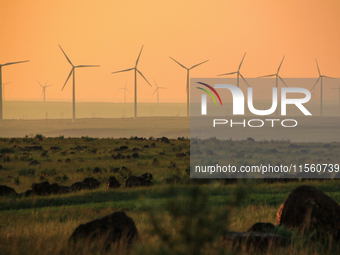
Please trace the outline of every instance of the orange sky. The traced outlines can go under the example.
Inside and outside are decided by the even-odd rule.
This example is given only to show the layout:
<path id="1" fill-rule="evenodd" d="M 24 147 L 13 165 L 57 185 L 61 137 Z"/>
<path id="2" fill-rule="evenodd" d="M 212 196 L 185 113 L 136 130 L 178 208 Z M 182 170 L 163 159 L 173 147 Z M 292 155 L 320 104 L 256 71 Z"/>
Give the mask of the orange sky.
<path id="1" fill-rule="evenodd" d="M 160 93 L 160 102 L 185 102 L 186 71 L 169 58 L 170 55 L 184 65 L 191 66 L 209 58 L 207 63 L 191 71 L 191 77 L 214 77 L 221 73 L 236 71 L 243 54 L 247 52 L 241 71 L 246 78 L 275 73 L 284 54 L 286 57 L 280 72 L 282 77 L 317 77 L 315 59 L 317 57 L 322 74 L 334 77 L 340 77 L 340 2 L 332 0 L 286 0 L 282 1 L 259 0 L 171 1 L 121 1 L 103 0 L 99 1 L 79 0 L 28 0 L 0 0 L 0 63 L 24 60 L 28 59 L 31 62 L 3 68 L 3 83 L 11 81 L 6 87 L 6 98 L 12 100 L 40 100 L 41 89 L 36 80 L 55 85 L 47 89 L 47 100 L 72 100 L 71 81 L 60 91 L 71 69 L 58 46 L 59 43 L 75 65 L 86 64 L 100 64 L 100 68 L 76 69 L 76 101 L 97 101 L 120 102 L 124 100 L 123 91 L 117 89 L 128 83 L 127 88 L 133 93 L 133 72 L 112 75 L 111 72 L 133 67 L 140 49 L 144 45 L 138 68 L 152 84 L 152 88 L 138 76 L 138 99 L 142 102 L 156 102 L 156 95 L 151 96 L 155 88 L 154 78 L 159 86 L 168 87 Z M 128 101 L 133 101 L 133 94 L 128 94 Z M 327 93 L 335 93 L 329 89 Z"/>

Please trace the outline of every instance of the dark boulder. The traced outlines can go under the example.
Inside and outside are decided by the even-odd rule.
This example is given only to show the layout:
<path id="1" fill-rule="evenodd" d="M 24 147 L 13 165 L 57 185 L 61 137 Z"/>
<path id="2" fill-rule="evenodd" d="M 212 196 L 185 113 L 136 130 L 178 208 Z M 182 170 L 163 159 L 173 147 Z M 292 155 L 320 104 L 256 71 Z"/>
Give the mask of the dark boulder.
<path id="1" fill-rule="evenodd" d="M 102 171 L 99 167 L 95 167 L 95 169 L 93 171 L 94 174 L 102 173 Z"/>
<path id="2" fill-rule="evenodd" d="M 32 188 L 32 192 L 29 194 L 40 195 L 61 194 L 70 192 L 71 191 L 69 187 L 59 185 L 56 183 L 49 184 L 49 182 L 42 182 L 40 183 L 33 183 L 31 187 Z"/>
<path id="3" fill-rule="evenodd" d="M 14 189 L 9 187 L 5 185 L 0 185 L 0 196 L 16 195 L 17 195 L 17 194 Z"/>
<path id="4" fill-rule="evenodd" d="M 119 153 L 119 154 L 116 155 L 112 155 L 113 159 L 125 159 L 125 156 L 124 156 Z"/>
<path id="5" fill-rule="evenodd" d="M 258 232 L 247 232 L 243 233 L 237 232 L 230 232 L 224 235 L 224 240 L 228 242 L 232 242 L 232 247 L 235 249 L 245 251 L 243 250 L 250 251 L 248 250 L 260 251 L 265 252 L 271 250 L 271 251 L 281 247 L 285 247 L 289 246 L 290 242 L 288 238 L 280 236 L 275 234 L 271 234 Z"/>
<path id="6" fill-rule="evenodd" d="M 69 245 L 74 246 L 80 241 L 84 243 L 103 240 L 104 244 L 104 249 L 107 250 L 110 248 L 111 244 L 124 245 L 127 249 L 138 237 L 138 231 L 133 220 L 124 213 L 126 212 L 116 212 L 101 219 L 97 219 L 88 223 L 79 225 L 74 231 L 69 240 Z"/>
<path id="7" fill-rule="evenodd" d="M 337 242 L 340 238 L 340 205 L 326 194 L 319 190 L 311 186 L 300 186 L 292 191 L 281 206 L 277 214 L 277 218 L 279 226 L 285 226 L 289 228 L 298 228 L 301 232 L 313 231 L 317 232 L 319 236 L 327 236 L 331 235 Z"/>
<path id="8" fill-rule="evenodd" d="M 120 150 L 126 150 L 130 147 L 127 146 L 120 146 Z"/>
<path id="9" fill-rule="evenodd" d="M 135 153 L 130 156 L 133 158 L 139 158 L 139 154 L 137 153 Z"/>
<path id="10" fill-rule="evenodd" d="M 38 165 L 41 163 L 36 160 L 34 160 L 30 162 L 29 165 L 30 166 Z"/>
<path id="11" fill-rule="evenodd" d="M 111 170 L 109 171 L 115 173 L 119 172 L 120 168 L 118 167 L 119 168 L 114 168 Z"/>
<path id="12" fill-rule="evenodd" d="M 118 181 L 115 177 L 110 177 L 108 181 L 107 188 L 118 188 L 120 187 L 120 183 Z"/>
<path id="13" fill-rule="evenodd" d="M 96 179 L 92 178 L 86 178 L 81 182 L 77 182 L 71 185 L 70 187 L 73 191 L 74 190 L 95 189 L 99 187 L 100 186 L 100 182 Z"/>
<path id="14" fill-rule="evenodd" d="M 275 228 L 275 226 L 271 223 L 267 223 L 260 222 L 256 223 L 246 231 L 249 232 L 255 232 L 270 233 L 274 232 Z"/>
<path id="15" fill-rule="evenodd" d="M 132 187 L 145 186 L 149 186 L 153 184 L 152 181 L 153 177 L 152 174 L 148 173 L 146 173 L 140 176 L 130 176 L 126 181 L 126 187 Z"/>
<path id="16" fill-rule="evenodd" d="M 38 151 L 43 149 L 42 146 L 25 146 L 25 150 L 28 151 Z"/>

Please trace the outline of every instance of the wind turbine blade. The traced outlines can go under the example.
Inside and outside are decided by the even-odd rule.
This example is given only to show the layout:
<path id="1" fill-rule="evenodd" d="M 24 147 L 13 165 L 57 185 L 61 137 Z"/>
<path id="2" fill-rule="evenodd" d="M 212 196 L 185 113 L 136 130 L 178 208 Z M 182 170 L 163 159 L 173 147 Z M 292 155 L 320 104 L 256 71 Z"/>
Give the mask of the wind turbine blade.
<path id="1" fill-rule="evenodd" d="M 237 72 L 232 72 L 230 73 L 220 74 L 216 76 L 218 76 L 229 75 L 239 73 Z"/>
<path id="2" fill-rule="evenodd" d="M 74 70 L 74 68 L 72 68 L 70 73 L 69 74 L 65 83 L 62 89 L 63 90 L 66 84 Z"/>
<path id="3" fill-rule="evenodd" d="M 189 70 L 194 68 L 200 65 L 209 61 L 210 60 L 205 60 L 207 61 L 204 61 L 191 67 L 190 69 L 189 67 Z"/>
<path id="4" fill-rule="evenodd" d="M 239 66 L 238 71 L 240 70 L 242 64 L 246 54 L 246 51 L 243 57 Z"/>
<path id="5" fill-rule="evenodd" d="M 185 69 L 189 69 L 187 68 L 183 65 L 181 64 L 177 61 L 171 57 L 170 58 L 178 64 Z"/>
<path id="6" fill-rule="evenodd" d="M 75 68 L 81 67 L 79 68 L 84 67 L 100 67 L 100 65 L 79 65 L 74 67 L 77 67 Z"/>
<path id="7" fill-rule="evenodd" d="M 277 74 L 272 74 L 270 75 L 260 76 L 256 78 L 262 78 L 275 76 Z"/>
<path id="8" fill-rule="evenodd" d="M 286 87 L 288 87 L 282 78 L 278 75 L 279 79 L 283 82 Z"/>
<path id="9" fill-rule="evenodd" d="M 8 82 L 6 83 L 1 84 L 4 86 L 12 82 Z"/>
<path id="10" fill-rule="evenodd" d="M 137 67 L 139 60 L 140 57 L 144 46 L 144 44 L 141 49 L 137 59 L 135 67 L 136 66 Z"/>
<path id="11" fill-rule="evenodd" d="M 249 88 L 250 86 L 245 79 L 242 74 L 239 74 L 241 77 L 245 82 L 248 86 Z"/>
<path id="12" fill-rule="evenodd" d="M 284 60 L 285 56 L 284 56 L 281 62 L 277 71 L 277 75 L 278 74 L 282 64 Z"/>
<path id="13" fill-rule="evenodd" d="M 126 87 L 125 90 L 129 92 L 131 95 L 131 93 Z"/>
<path id="14" fill-rule="evenodd" d="M 148 81 L 138 69 L 137 70 L 137 71 L 145 80 L 148 84 L 152 87 L 152 86 Z"/>
<path id="15" fill-rule="evenodd" d="M 67 56 L 66 54 L 60 45 L 59 46 L 65 56 L 69 63 L 73 66 L 72 62 L 70 60 Z"/>
<path id="16" fill-rule="evenodd" d="M 164 87 L 157 87 L 160 89 L 167 89 Z"/>
<path id="17" fill-rule="evenodd" d="M 44 88 L 44 86 L 38 81 L 37 81 L 42 88 Z"/>
<path id="18" fill-rule="evenodd" d="M 319 75 L 320 77 L 321 75 L 320 70 L 318 64 L 317 59 L 315 59 L 316 61 L 318 71 Z"/>
<path id="19" fill-rule="evenodd" d="M 314 85 L 311 89 L 312 91 L 313 89 L 316 85 L 320 79 L 320 77 L 319 77 Z"/>
<path id="20" fill-rule="evenodd" d="M 45 88 L 50 87 L 54 85 L 49 85 L 44 87 L 47 87 Z"/>
<path id="21" fill-rule="evenodd" d="M 124 87 L 120 88 L 116 90 L 122 90 L 126 88 Z"/>
<path id="22" fill-rule="evenodd" d="M 335 78 L 327 76 L 322 75 L 323 78 L 328 78 L 335 79 Z"/>
<path id="23" fill-rule="evenodd" d="M 153 95 L 157 92 L 158 88 L 156 88 L 156 89 L 152 95 Z"/>
<path id="24" fill-rule="evenodd" d="M 134 68 L 130 68 L 128 69 L 122 70 L 110 73 L 112 74 L 117 73 L 124 72 L 136 69 Z"/>
<path id="25" fill-rule="evenodd" d="M 16 64 L 27 62 L 29 62 L 29 60 L 24 60 L 26 61 L 11 62 L 3 64 L 2 66 L 4 66 Z"/>
<path id="26" fill-rule="evenodd" d="M 155 80 L 154 78 L 154 80 L 155 84 L 158 89 L 158 86 Z"/>

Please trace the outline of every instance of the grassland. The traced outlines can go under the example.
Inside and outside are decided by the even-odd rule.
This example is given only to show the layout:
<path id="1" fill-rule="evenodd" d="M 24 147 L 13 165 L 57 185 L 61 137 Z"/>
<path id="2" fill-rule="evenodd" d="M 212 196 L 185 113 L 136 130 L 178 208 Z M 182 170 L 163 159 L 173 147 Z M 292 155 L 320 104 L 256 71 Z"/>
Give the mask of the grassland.
<path id="1" fill-rule="evenodd" d="M 177 206 L 186 209 L 189 204 L 198 211 L 203 211 L 207 219 L 211 218 L 219 222 L 210 221 L 212 229 L 207 228 L 208 234 L 217 235 L 216 224 L 220 228 L 235 231 L 246 231 L 253 223 L 263 221 L 276 224 L 276 211 L 292 189 L 303 184 L 312 185 L 325 192 L 338 202 L 340 201 L 339 182 L 334 180 L 268 184 L 253 180 L 227 186 L 218 181 L 198 185 L 191 182 L 188 173 L 190 140 L 170 140 L 170 144 L 153 140 L 139 141 L 132 139 L 99 139 L 87 137 L 79 138 L 45 138 L 38 135 L 33 137 L 1 139 L 0 143 L 1 157 L 0 184 L 12 187 L 19 193 L 29 189 L 32 183 L 43 181 L 56 182 L 63 185 L 70 185 L 87 177 L 94 177 L 102 183 L 99 189 L 90 191 L 83 191 L 60 195 L 21 197 L 0 197 L 0 254 L 72 254 L 67 245 L 69 236 L 78 225 L 107 215 L 116 211 L 124 210 L 135 222 L 141 236 L 131 253 L 136 254 L 193 254 L 183 241 L 176 239 L 176 220 L 180 219 L 182 224 L 197 215 L 191 210 L 185 210 L 182 216 L 176 218 L 171 213 L 171 207 Z M 251 164 L 265 157 L 274 162 L 281 160 L 277 154 L 273 153 L 268 156 L 268 150 L 276 149 L 286 155 L 285 160 L 292 160 L 308 162 L 320 161 L 334 160 L 340 156 L 339 143 L 333 143 L 330 147 L 320 143 L 315 144 L 303 143 L 296 144 L 309 150 L 307 154 L 294 152 L 288 142 L 261 142 L 247 143 L 233 140 L 233 144 L 227 154 L 237 161 L 246 160 Z M 288 248 L 275 252 L 279 254 L 338 254 L 338 250 L 296 235 L 297 242 Z M 110 176 L 114 176 L 123 184 L 129 175 L 139 175 L 147 172 L 152 173 L 154 177 L 154 187 L 106 189 L 106 182 Z M 231 250 L 230 245 L 224 244 L 219 235 L 202 249 L 202 254 L 230 254 Z M 155 229 L 153 216 L 158 218 L 163 228 L 172 231 L 171 239 L 176 248 L 169 251 L 169 243 L 165 243 Z M 114 160 L 111 156 L 118 154 L 114 149 L 124 145 L 129 146 L 128 150 L 119 153 L 126 155 L 132 155 L 132 148 L 139 148 L 139 158 Z M 190 202 L 192 192 L 194 187 L 199 187 L 201 196 Z M 101 253 L 94 246 L 83 250 L 82 254 Z M 42 150 L 25 151 L 25 146 L 42 146 Z M 115 173 L 110 170 L 123 166 L 128 168 Z M 216 213 L 225 211 L 225 217 L 215 218 Z M 31 160 L 38 160 L 39 165 L 29 166 Z M 103 171 L 97 175 L 92 172 L 97 167 Z M 203 230 L 196 231 L 195 236 L 204 235 Z M 51 151 L 50 146 L 59 148 Z M 247 154 L 254 154 L 250 159 Z M 150 146 L 155 142 L 155 148 Z M 243 157 L 234 157 L 243 154 Z"/>

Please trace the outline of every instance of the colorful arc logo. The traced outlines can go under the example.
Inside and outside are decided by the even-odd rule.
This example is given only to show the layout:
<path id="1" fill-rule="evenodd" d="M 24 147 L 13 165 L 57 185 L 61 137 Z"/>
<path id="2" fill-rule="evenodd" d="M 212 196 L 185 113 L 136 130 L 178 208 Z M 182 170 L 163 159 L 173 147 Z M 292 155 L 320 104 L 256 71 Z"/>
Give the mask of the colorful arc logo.
<path id="1" fill-rule="evenodd" d="M 215 93 L 219 100 L 222 107 L 222 102 L 220 97 L 216 90 L 211 86 L 207 84 L 200 82 L 196 82 L 198 83 L 204 86 L 205 86 Z M 211 97 L 215 103 L 215 105 L 217 105 L 216 101 L 213 95 L 212 94 L 212 93 L 205 89 L 200 87 L 197 87 L 197 88 L 202 90 L 204 91 L 211 96 Z"/>

